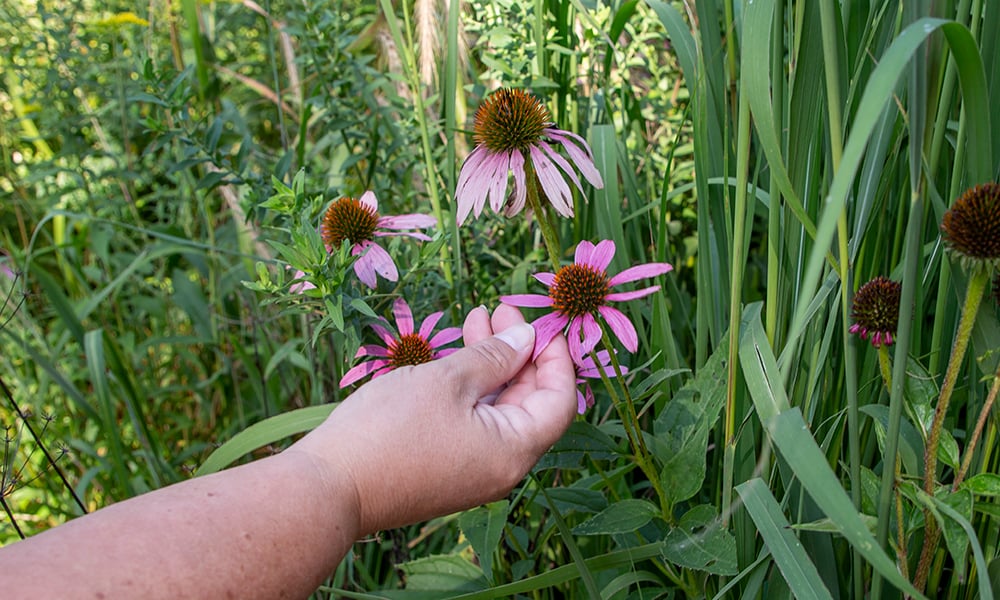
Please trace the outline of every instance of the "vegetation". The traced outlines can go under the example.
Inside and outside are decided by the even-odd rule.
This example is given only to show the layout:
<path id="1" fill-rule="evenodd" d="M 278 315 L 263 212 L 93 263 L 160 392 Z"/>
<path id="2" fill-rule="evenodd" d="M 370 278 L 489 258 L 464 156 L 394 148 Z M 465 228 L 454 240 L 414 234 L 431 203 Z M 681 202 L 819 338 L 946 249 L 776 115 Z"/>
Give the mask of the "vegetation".
<path id="1" fill-rule="evenodd" d="M 0 544 L 36 533 L 86 511 L 201 473 L 277 451 L 328 413 L 354 386 L 339 387 L 360 344 L 373 342 L 369 325 L 403 297 L 419 320 L 438 310 L 449 327 L 476 305 L 496 306 L 502 296 L 546 292 L 532 274 L 572 263 L 578 242 L 614 241 L 612 274 L 642 263 L 672 263 L 674 271 L 626 288 L 661 285 L 657 293 L 619 305 L 638 331 L 636 353 L 607 334 L 628 374 L 610 367 L 590 383 L 596 402 L 507 500 L 359 542 L 316 597 L 609 598 L 795 597 L 993 597 L 1000 589 L 1000 469 L 994 401 L 998 391 L 1000 194 L 988 183 L 997 178 L 1000 3 L 979 0 L 520 1 L 154 2 L 139 8 L 123 2 L 0 0 L 0 191 L 0 340 L 0 420 L 6 431 L 0 468 Z M 463 160 L 474 149 L 473 116 L 480 103 L 499 87 L 528 90 L 549 109 L 554 126 L 587 139 L 604 187 L 582 183 L 571 219 L 540 206 L 510 218 L 489 209 L 457 226 L 457 188 Z M 400 269 L 397 282 L 381 277 L 373 289 L 357 279 L 350 241 L 328 251 L 319 226 L 329 204 L 372 190 L 383 215 L 433 215 L 430 239 L 377 238 Z"/>

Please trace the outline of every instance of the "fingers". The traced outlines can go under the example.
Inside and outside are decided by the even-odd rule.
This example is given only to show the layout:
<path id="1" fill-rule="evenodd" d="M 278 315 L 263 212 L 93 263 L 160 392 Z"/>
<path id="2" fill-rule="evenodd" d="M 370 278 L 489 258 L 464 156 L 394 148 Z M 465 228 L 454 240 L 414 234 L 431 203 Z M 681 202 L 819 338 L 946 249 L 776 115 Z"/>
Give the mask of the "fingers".
<path id="1" fill-rule="evenodd" d="M 485 306 L 480 306 L 470 311 L 466 317 L 463 326 L 463 342 L 465 346 L 470 346 L 475 344 L 482 340 L 492 336 L 494 331 L 491 322 L 489 313 Z"/>

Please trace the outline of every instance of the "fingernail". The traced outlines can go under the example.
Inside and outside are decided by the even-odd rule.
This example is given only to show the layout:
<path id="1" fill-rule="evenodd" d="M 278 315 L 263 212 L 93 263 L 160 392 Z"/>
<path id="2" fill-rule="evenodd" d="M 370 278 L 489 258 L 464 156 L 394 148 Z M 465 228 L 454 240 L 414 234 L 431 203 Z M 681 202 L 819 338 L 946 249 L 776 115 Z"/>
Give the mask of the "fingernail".
<path id="1" fill-rule="evenodd" d="M 520 323 L 506 329 L 494 336 L 501 340 L 515 350 L 520 351 L 529 347 L 533 343 L 535 335 L 532 326 L 526 323 Z"/>

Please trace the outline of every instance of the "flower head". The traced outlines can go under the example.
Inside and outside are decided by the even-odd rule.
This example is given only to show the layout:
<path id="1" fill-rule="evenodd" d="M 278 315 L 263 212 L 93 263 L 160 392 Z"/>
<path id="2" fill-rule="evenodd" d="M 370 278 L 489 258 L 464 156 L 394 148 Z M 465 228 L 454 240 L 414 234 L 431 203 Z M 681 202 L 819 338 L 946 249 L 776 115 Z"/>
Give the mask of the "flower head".
<path id="1" fill-rule="evenodd" d="M 455 195 L 457 206 L 457 221 L 460 226 L 471 212 L 478 218 L 488 196 L 492 210 L 496 212 L 503 210 L 509 217 L 519 213 L 525 206 L 528 181 L 525 164 L 528 160 L 544 194 L 559 215 L 573 217 L 572 193 L 566 181 L 567 176 L 582 193 L 582 187 L 573 166 L 580 170 L 586 180 L 597 188 L 603 188 L 603 182 L 588 144 L 577 134 L 555 128 L 548 109 L 532 95 L 520 89 L 501 88 L 486 98 L 477 110 L 474 121 L 474 139 L 477 144 L 462 166 Z M 514 188 L 509 200 L 505 197 L 510 172 L 514 177 Z M 554 150 L 550 142 L 561 145 L 569 156 L 569 161 Z"/>
<path id="2" fill-rule="evenodd" d="M 893 344 L 898 323 L 901 288 L 901 283 L 879 276 L 861 286 L 854 297 L 852 317 L 854 322 L 849 329 L 850 333 L 857 333 L 865 341 L 871 336 L 871 343 L 876 348 Z"/>
<path id="3" fill-rule="evenodd" d="M 332 203 L 327 209 L 322 219 L 321 236 L 328 249 L 333 252 L 345 241 L 351 244 L 351 255 L 360 257 L 354 262 L 354 270 L 360 280 L 371 289 L 377 286 L 377 274 L 390 281 L 398 281 L 398 271 L 392 258 L 383 248 L 373 242 L 376 237 L 391 236 L 407 236 L 426 241 L 431 237 L 419 232 L 403 230 L 422 229 L 436 225 L 436 219 L 430 215 L 412 214 L 393 216 L 380 216 L 378 212 L 378 202 L 373 192 L 367 190 L 359 199 L 344 197 Z"/>
<path id="4" fill-rule="evenodd" d="M 362 362 L 349 370 L 342 378 L 339 385 L 343 388 L 370 374 L 375 378 L 402 366 L 423 364 L 455 352 L 457 348 L 439 348 L 462 337 L 461 327 L 452 327 L 443 329 L 432 336 L 435 327 L 444 312 L 435 312 L 428 316 L 417 331 L 410 307 L 401 297 L 394 301 L 393 310 L 397 330 L 395 334 L 383 324 L 374 323 L 370 325 L 385 345 L 361 345 L 354 358 L 373 357 L 375 359 Z"/>
<path id="5" fill-rule="evenodd" d="M 577 388 L 578 413 L 582 414 L 589 408 L 593 406 L 595 399 L 592 389 L 587 379 L 601 379 L 601 370 L 607 376 L 611 377 L 615 375 L 614 369 L 610 362 L 610 353 L 606 350 L 597 351 L 597 362 L 590 356 L 584 357 L 580 364 L 576 366 L 577 384 L 583 386 L 583 391 Z M 622 376 L 628 373 L 628 367 L 624 365 L 619 365 Z"/>
<path id="6" fill-rule="evenodd" d="M 557 333 L 567 329 L 569 347 L 572 358 L 577 365 L 583 365 L 584 356 L 590 353 L 601 339 L 602 330 L 596 319 L 602 318 L 628 351 L 634 352 L 638 345 L 638 338 L 633 324 L 623 313 L 607 303 L 644 297 L 659 290 L 659 285 L 628 292 L 612 292 L 611 288 L 621 284 L 670 272 L 673 267 L 667 263 L 649 263 L 631 267 L 613 276 L 609 276 L 606 270 L 615 254 L 615 246 L 612 240 L 604 240 L 595 245 L 585 240 L 578 243 L 574 263 L 563 267 L 556 273 L 537 273 L 534 278 L 550 287 L 547 295 L 527 294 L 504 296 L 500 300 L 507 304 L 524 307 L 552 307 L 552 312 L 532 322 L 536 332 L 535 357 L 543 350 Z"/>
<path id="7" fill-rule="evenodd" d="M 944 215 L 941 225 L 942 236 L 951 250 L 956 253 L 967 268 L 994 268 L 1000 264 L 1000 184 L 988 183 L 973 187 L 960 196 Z"/>

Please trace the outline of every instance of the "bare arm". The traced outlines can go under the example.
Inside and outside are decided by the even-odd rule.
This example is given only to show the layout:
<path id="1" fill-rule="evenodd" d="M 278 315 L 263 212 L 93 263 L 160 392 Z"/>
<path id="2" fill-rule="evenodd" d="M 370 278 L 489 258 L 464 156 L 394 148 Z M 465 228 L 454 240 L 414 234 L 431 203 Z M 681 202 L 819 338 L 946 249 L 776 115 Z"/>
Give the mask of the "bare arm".
<path id="1" fill-rule="evenodd" d="M 506 495 L 572 421 L 576 406 L 573 367 L 563 339 L 557 338 L 533 364 L 528 362 L 534 335 L 516 310 L 502 305 L 491 319 L 484 309 L 472 310 L 465 323 L 466 348 L 442 360 L 411 368 L 400 369 L 368 383 L 344 401 L 322 425 L 280 455 L 164 488 L 111 506 L 0 550 L 0 588 L 12 597 L 249 598 L 307 597 L 335 568 L 358 536 L 474 506 Z M 495 405 L 478 402 L 507 382 Z"/>

